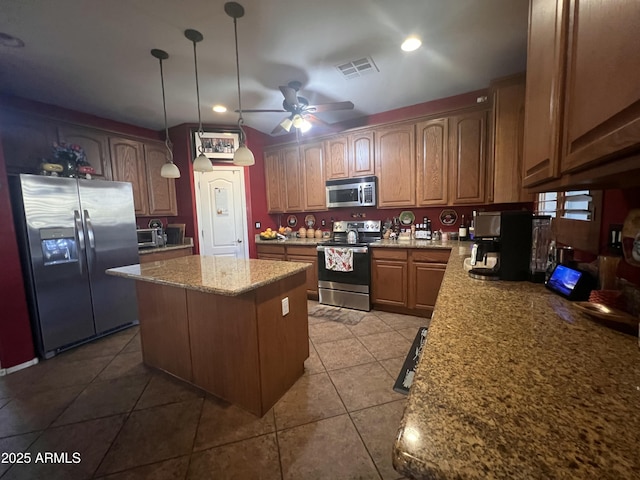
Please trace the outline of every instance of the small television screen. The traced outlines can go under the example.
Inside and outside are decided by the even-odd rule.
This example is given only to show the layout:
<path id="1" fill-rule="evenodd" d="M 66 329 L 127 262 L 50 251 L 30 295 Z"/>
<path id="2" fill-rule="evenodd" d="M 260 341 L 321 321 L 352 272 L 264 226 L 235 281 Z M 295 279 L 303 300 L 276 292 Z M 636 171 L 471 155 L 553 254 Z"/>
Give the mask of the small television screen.
<path id="1" fill-rule="evenodd" d="M 581 271 L 562 265 L 557 265 L 546 284 L 547 287 L 555 292 L 572 300 L 576 300 L 588 297 L 590 289 L 591 283 L 588 275 Z"/>

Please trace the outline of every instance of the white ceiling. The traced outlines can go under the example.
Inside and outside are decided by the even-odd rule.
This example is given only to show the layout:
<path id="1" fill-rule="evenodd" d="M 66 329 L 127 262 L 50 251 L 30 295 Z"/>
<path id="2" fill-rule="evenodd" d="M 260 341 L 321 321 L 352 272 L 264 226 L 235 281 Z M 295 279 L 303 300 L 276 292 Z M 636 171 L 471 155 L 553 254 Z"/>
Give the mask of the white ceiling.
<path id="1" fill-rule="evenodd" d="M 283 97 L 277 87 L 295 79 L 303 84 L 300 93 L 313 104 L 350 100 L 356 105 L 353 111 L 318 113 L 323 120 L 334 122 L 360 117 L 487 87 L 491 79 L 525 70 L 528 0 L 240 0 L 246 12 L 238 21 L 240 68 L 243 108 L 280 109 Z M 233 21 L 224 11 L 225 0 L 0 0 L 0 32 L 16 36 L 24 42 L 24 48 L 0 47 L 0 93 L 11 94 L 157 130 L 164 129 L 159 62 L 149 54 L 153 47 L 167 51 L 170 57 L 163 63 L 169 126 L 197 121 L 195 82 L 192 43 L 184 37 L 184 29 L 195 28 L 205 36 L 198 46 L 198 63 L 203 123 L 236 124 L 237 97 Z M 381 72 L 351 80 L 343 79 L 335 65 L 366 56 L 371 57 Z M 245 124 L 268 134 L 286 115 L 282 113 L 245 113 Z M 400 43 L 409 33 L 421 36 L 424 45 L 412 54 L 400 51 Z M 210 107 L 217 102 L 227 105 L 231 113 L 215 114 Z"/>

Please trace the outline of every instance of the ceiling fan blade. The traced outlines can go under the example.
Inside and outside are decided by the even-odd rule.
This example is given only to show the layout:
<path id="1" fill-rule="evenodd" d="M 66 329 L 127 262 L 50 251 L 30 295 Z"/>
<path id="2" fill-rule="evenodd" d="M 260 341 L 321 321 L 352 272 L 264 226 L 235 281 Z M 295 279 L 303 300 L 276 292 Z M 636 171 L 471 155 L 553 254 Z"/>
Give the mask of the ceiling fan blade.
<path id="1" fill-rule="evenodd" d="M 316 105 L 310 105 L 309 109 L 316 113 L 319 112 L 331 111 L 340 110 L 350 110 L 354 108 L 354 104 L 348 100 L 343 102 L 335 102 Z"/>
<path id="2" fill-rule="evenodd" d="M 290 105 L 294 107 L 298 105 L 298 101 L 297 92 L 295 89 L 288 86 L 280 86 L 279 88 L 283 95 L 286 102 Z"/>
<path id="3" fill-rule="evenodd" d="M 327 127 L 331 127 L 333 125 L 329 123 L 310 113 L 307 113 L 303 116 L 312 123 L 313 123 Z"/>
<path id="4" fill-rule="evenodd" d="M 244 113 L 260 113 L 264 112 L 269 113 L 281 113 L 286 112 L 286 110 L 280 109 L 246 109 L 241 111 Z M 235 113 L 239 113 L 239 110 L 234 110 Z"/>

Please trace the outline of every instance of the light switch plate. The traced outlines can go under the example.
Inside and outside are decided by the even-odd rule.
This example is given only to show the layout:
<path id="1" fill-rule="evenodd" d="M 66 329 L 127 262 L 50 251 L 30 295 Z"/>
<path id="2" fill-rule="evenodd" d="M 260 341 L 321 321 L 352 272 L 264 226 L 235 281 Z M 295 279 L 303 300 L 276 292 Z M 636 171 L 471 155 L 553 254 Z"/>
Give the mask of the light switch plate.
<path id="1" fill-rule="evenodd" d="M 282 315 L 285 316 L 289 313 L 289 299 L 290 298 L 286 297 L 281 300 L 282 306 Z"/>
<path id="2" fill-rule="evenodd" d="M 260 229 L 261 227 L 261 222 L 255 222 L 255 229 Z"/>

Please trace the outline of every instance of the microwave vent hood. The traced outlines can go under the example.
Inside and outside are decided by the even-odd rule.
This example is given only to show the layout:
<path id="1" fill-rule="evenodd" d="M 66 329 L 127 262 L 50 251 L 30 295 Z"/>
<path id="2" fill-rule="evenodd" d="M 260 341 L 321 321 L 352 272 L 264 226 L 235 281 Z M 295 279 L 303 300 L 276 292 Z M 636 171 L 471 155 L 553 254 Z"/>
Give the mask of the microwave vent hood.
<path id="1" fill-rule="evenodd" d="M 366 176 L 343 179 L 331 180 L 326 180 L 326 204 L 328 208 L 357 207 L 377 206 L 377 176 Z"/>

